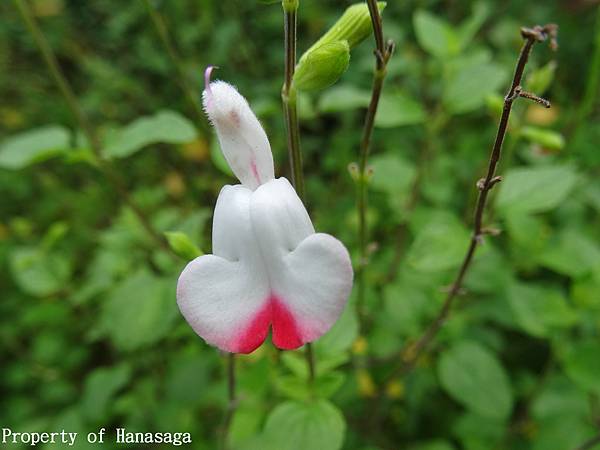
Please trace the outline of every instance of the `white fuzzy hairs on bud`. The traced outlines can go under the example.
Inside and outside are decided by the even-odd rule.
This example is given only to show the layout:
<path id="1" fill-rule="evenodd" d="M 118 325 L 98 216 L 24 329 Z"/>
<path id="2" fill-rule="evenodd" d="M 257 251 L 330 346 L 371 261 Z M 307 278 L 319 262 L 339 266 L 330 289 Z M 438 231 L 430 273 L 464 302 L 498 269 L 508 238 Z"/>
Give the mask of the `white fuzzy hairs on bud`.
<path id="1" fill-rule="evenodd" d="M 219 80 L 211 82 L 210 78 L 214 66 L 209 66 L 205 73 L 205 89 L 202 95 L 204 109 L 216 131 L 223 154 L 231 169 L 242 184 L 252 190 L 274 178 L 274 166 L 272 153 L 266 133 L 244 97 L 230 84 Z"/>

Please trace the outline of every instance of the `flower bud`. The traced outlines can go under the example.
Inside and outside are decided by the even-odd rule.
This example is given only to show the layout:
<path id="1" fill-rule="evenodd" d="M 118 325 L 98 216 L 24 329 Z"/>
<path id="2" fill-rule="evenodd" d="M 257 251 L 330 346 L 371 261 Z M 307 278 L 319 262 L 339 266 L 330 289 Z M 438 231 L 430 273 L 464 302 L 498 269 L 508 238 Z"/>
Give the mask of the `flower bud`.
<path id="1" fill-rule="evenodd" d="M 274 167 L 272 154 L 269 142 L 265 132 L 246 100 L 232 85 L 222 81 L 210 82 L 210 77 L 213 67 L 208 67 L 205 73 L 205 89 L 203 93 L 203 107 L 211 123 L 215 127 L 223 155 L 233 172 L 243 185 L 253 190 L 262 184 L 274 178 Z"/>
<path id="2" fill-rule="evenodd" d="M 349 64 L 350 56 L 350 49 L 347 40 L 333 42 L 327 43 L 305 54 L 297 66 L 294 76 L 294 86 L 298 89 L 303 91 L 318 90 L 323 89 L 335 83 L 346 70 Z"/>
<path id="3" fill-rule="evenodd" d="M 346 40 L 351 50 L 370 34 L 372 29 L 370 14 L 366 3 L 357 3 L 347 8 L 341 17 L 336 22 L 310 49 L 305 52 L 300 61 L 309 53 L 315 49 L 320 47 L 324 44 Z M 385 7 L 387 2 L 376 2 L 380 13 Z"/>

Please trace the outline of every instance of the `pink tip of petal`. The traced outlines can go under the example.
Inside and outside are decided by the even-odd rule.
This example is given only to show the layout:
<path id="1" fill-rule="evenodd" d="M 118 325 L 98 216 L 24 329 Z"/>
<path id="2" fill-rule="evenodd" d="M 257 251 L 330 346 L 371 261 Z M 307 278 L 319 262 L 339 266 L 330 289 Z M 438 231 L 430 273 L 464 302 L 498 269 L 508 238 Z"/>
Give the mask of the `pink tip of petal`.
<path id="1" fill-rule="evenodd" d="M 266 338 L 270 325 L 272 328 L 272 339 L 274 344 L 279 348 L 286 350 L 296 349 L 304 344 L 300 331 L 295 319 L 289 309 L 276 297 L 272 295 L 267 301 L 262 309 L 255 315 L 250 324 L 237 338 L 232 346 L 235 349 L 235 353 L 242 353 L 247 354 L 252 352 L 262 344 Z"/>
<path id="2" fill-rule="evenodd" d="M 209 102 L 212 97 L 212 92 L 210 86 L 210 82 L 212 73 L 214 69 L 218 69 L 218 66 L 214 66 L 210 65 L 205 69 L 204 76 L 205 90 L 206 90 Z"/>

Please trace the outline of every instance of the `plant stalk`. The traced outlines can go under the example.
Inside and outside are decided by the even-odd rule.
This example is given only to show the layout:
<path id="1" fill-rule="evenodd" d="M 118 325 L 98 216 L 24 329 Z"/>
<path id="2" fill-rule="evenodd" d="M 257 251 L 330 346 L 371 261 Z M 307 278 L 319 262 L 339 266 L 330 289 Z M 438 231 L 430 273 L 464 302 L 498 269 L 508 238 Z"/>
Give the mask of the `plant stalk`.
<path id="1" fill-rule="evenodd" d="M 297 27 L 297 12 L 299 5 L 299 0 L 281 0 L 284 14 L 284 47 L 285 51 L 284 62 L 284 84 L 282 90 L 282 99 L 287 137 L 288 155 L 290 160 L 292 184 L 301 200 L 305 205 L 305 192 L 299 127 L 296 98 L 296 90 L 293 85 L 293 79 L 296 65 Z M 312 385 L 315 378 L 315 360 L 311 342 L 305 345 L 305 353 L 308 369 L 308 383 Z"/>
<path id="2" fill-rule="evenodd" d="M 449 289 L 443 305 L 435 318 L 420 338 L 403 352 L 402 359 L 402 364 L 399 369 L 405 373 L 411 370 L 421 354 L 425 351 L 442 327 L 449 315 L 455 299 L 461 291 L 463 282 L 466 274 L 471 265 L 476 249 L 482 243 L 485 234 L 493 234 L 493 230 L 486 230 L 483 226 L 483 217 L 489 192 L 502 178 L 495 175 L 497 166 L 501 155 L 502 146 L 506 133 L 513 102 L 520 97 L 531 98 L 527 95 L 522 95 L 521 83 L 525 67 L 532 48 L 535 43 L 545 41 L 549 36 L 554 44 L 557 27 L 553 23 L 543 27 L 523 28 L 521 33 L 525 41 L 519 55 L 510 89 L 505 97 L 503 109 L 485 177 L 476 182 L 479 193 L 474 215 L 473 231 L 467 251 L 457 274 Z M 390 376 L 394 375 L 399 371 L 395 370 Z"/>
<path id="3" fill-rule="evenodd" d="M 235 353 L 228 353 L 226 360 L 227 368 L 227 378 L 228 400 L 228 404 L 225 412 L 222 429 L 221 440 L 221 444 L 220 446 L 221 450 L 226 450 L 228 447 L 228 435 L 233 416 L 237 407 L 236 384 L 235 359 Z"/>
<path id="4" fill-rule="evenodd" d="M 369 257 L 368 250 L 368 229 L 367 218 L 369 174 L 367 169 L 367 165 L 374 125 L 375 118 L 377 111 L 385 77 L 387 73 L 387 64 L 393 52 L 393 41 L 384 44 L 382 21 L 376 0 L 367 0 L 376 46 L 374 53 L 376 61 L 370 101 L 366 114 L 360 146 L 357 182 L 357 207 L 359 227 L 358 233 L 359 249 L 359 259 L 357 274 L 357 287 L 358 291 L 357 302 L 357 311 L 362 325 L 366 317 L 365 305 L 366 287 L 365 272 Z"/>

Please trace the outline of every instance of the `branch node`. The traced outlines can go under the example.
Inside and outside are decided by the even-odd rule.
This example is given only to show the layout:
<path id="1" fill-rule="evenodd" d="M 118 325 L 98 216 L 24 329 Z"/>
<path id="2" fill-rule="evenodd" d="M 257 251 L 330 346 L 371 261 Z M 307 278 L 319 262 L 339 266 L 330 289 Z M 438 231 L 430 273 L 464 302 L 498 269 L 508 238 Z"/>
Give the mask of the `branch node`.
<path id="1" fill-rule="evenodd" d="M 488 185 L 488 190 L 503 180 L 503 177 L 501 176 L 494 176 L 490 181 Z"/>
<path id="2" fill-rule="evenodd" d="M 486 227 L 481 230 L 481 233 L 484 235 L 498 236 L 502 231 L 501 229 L 492 227 Z"/>
<path id="3" fill-rule="evenodd" d="M 476 186 L 478 190 L 482 191 L 486 189 L 486 182 L 485 178 L 481 178 L 477 181 Z"/>

